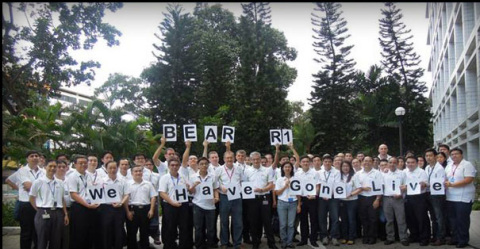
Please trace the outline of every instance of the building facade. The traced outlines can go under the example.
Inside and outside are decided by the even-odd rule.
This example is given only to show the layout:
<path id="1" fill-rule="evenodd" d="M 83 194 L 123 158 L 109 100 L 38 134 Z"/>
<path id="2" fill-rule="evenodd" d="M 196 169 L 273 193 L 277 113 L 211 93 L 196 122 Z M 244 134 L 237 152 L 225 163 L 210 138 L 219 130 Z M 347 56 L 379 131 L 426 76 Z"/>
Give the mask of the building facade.
<path id="1" fill-rule="evenodd" d="M 474 163 L 480 164 L 480 39 L 480 2 L 439 2 L 437 3 L 427 3 L 426 16 L 429 20 L 429 26 L 427 44 L 431 46 L 431 54 L 428 69 L 432 74 L 432 84 L 430 95 L 432 105 L 434 138 L 435 146 L 441 143 L 447 144 L 451 147 L 460 147 L 464 152 L 464 158 Z"/>

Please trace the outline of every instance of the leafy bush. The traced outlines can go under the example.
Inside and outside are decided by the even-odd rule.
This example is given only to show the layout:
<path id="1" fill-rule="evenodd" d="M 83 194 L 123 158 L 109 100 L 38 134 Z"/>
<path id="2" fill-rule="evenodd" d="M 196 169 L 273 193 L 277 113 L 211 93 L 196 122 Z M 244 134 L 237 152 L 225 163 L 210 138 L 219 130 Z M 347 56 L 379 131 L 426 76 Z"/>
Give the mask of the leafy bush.
<path id="1" fill-rule="evenodd" d="M 480 210 L 480 200 L 479 202 L 478 200 L 474 202 L 472 206 L 472 210 Z"/>
<path id="2" fill-rule="evenodd" d="M 20 226 L 19 222 L 14 219 L 14 210 L 15 202 L 8 202 L 6 203 L 2 202 L 2 225 L 3 227 L 8 226 Z"/>

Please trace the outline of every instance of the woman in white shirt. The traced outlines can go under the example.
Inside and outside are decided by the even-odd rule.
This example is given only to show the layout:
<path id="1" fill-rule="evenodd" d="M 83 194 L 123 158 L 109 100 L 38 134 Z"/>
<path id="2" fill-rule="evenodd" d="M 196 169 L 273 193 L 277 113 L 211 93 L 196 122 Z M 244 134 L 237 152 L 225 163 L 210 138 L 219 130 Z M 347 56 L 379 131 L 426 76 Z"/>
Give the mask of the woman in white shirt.
<path id="1" fill-rule="evenodd" d="M 282 243 L 282 248 L 294 248 L 292 243 L 294 232 L 294 225 L 296 214 L 301 212 L 301 200 L 300 196 L 296 195 L 290 195 L 290 183 L 291 179 L 294 175 L 293 166 L 291 162 L 286 162 L 281 165 L 281 178 L 277 179 L 275 186 L 275 193 L 278 199 L 277 208 L 278 215 L 279 217 L 280 235 Z"/>
<path id="2" fill-rule="evenodd" d="M 346 184 L 347 194 L 347 198 L 341 199 L 340 204 L 340 218 L 342 221 L 340 225 L 341 231 L 341 238 L 340 242 L 343 244 L 353 245 L 356 237 L 357 222 L 357 205 L 358 195 L 361 191 L 358 181 L 357 177 L 355 177 L 355 172 L 352 165 L 350 161 L 343 161 L 341 167 L 341 181 Z"/>

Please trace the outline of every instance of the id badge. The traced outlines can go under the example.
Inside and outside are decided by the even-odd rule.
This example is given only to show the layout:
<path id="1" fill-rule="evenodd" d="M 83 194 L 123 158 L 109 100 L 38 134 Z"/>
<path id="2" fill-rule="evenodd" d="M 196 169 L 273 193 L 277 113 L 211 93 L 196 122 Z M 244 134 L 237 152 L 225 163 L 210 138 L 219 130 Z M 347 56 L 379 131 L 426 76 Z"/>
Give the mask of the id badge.
<path id="1" fill-rule="evenodd" d="M 264 205 L 268 205 L 268 200 L 263 200 L 262 204 Z"/>
<path id="2" fill-rule="evenodd" d="M 289 197 L 288 200 L 288 202 L 293 202 L 294 200 L 294 198 Z"/>
<path id="3" fill-rule="evenodd" d="M 453 183 L 455 182 L 455 180 L 454 176 L 451 176 L 449 179 L 450 182 Z"/>
<path id="4" fill-rule="evenodd" d="M 45 211 L 45 212 L 46 213 L 42 214 L 42 218 L 45 219 L 50 219 L 50 215 Z"/>
<path id="5" fill-rule="evenodd" d="M 52 207 L 51 208 L 52 211 L 56 210 L 57 202 L 54 202 Z"/>

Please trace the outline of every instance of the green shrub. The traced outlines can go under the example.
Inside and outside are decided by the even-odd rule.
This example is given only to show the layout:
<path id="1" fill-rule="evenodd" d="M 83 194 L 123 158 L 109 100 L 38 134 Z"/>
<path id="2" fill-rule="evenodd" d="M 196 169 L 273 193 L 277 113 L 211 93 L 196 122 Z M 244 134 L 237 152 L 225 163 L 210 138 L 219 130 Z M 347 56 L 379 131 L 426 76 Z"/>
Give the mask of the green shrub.
<path id="1" fill-rule="evenodd" d="M 480 210 L 480 201 L 475 201 L 472 206 L 472 210 Z"/>
<path id="2" fill-rule="evenodd" d="M 3 227 L 8 226 L 20 226 L 19 222 L 14 219 L 14 210 L 15 202 L 11 202 L 3 203 L 2 201 L 2 225 Z"/>

